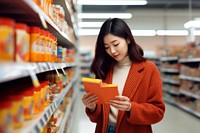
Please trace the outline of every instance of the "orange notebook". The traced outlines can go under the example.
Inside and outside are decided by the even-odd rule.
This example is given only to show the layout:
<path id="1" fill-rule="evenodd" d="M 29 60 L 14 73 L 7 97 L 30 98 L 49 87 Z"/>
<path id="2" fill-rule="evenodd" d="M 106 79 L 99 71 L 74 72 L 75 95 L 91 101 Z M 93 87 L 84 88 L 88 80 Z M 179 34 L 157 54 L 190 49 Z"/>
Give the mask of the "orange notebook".
<path id="1" fill-rule="evenodd" d="M 102 104 L 106 104 L 109 100 L 114 99 L 115 99 L 115 96 L 119 95 L 118 90 L 118 86 L 115 84 L 111 84 L 103 83 L 101 79 L 88 78 L 84 77 L 82 78 L 82 82 L 85 88 L 86 92 L 91 92 L 93 94 L 97 95 L 98 99 L 98 102 L 96 103 Z"/>

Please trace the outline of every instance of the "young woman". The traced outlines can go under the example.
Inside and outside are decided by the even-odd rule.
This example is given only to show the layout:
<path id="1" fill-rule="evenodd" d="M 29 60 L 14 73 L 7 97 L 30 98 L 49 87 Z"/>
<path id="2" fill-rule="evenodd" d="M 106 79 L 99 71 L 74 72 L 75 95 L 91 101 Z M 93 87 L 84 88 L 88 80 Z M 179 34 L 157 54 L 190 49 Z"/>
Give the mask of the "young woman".
<path id="1" fill-rule="evenodd" d="M 97 97 L 88 93 L 84 94 L 82 98 L 82 102 L 86 107 L 86 113 L 91 121 L 96 123 L 95 133 L 152 133 L 151 123 L 152 125 L 162 120 L 165 110 L 165 106 L 162 97 L 162 83 L 160 75 L 158 70 L 156 66 L 151 62 L 147 60 L 143 57 L 143 51 L 141 47 L 136 43 L 134 39 L 130 29 L 126 23 L 122 20 L 117 18 L 113 18 L 105 21 L 101 28 L 97 39 L 95 52 L 95 56 L 93 62 L 91 66 L 91 71 L 95 74 L 96 78 L 102 79 L 103 82 L 117 84 L 118 86 L 118 91 L 120 95 L 116 96 L 116 100 L 112 100 L 107 104 L 103 105 L 97 104 Z"/>

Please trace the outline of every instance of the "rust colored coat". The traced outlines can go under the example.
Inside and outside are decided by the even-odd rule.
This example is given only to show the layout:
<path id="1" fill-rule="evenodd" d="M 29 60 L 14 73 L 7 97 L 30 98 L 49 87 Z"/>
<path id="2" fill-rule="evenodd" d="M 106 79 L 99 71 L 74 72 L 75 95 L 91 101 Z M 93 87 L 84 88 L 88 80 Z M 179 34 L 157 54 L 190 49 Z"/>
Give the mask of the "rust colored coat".
<path id="1" fill-rule="evenodd" d="M 132 63 L 124 88 L 122 96 L 127 96 L 131 101 L 131 108 L 130 112 L 126 111 L 119 111 L 118 116 L 115 133 L 152 133 L 151 123 L 152 125 L 162 120 L 165 110 L 165 106 L 162 97 L 162 83 L 161 79 L 160 74 L 155 64 L 149 61 L 147 61 L 140 63 Z M 91 121 L 97 123 L 95 133 L 106 133 L 110 108 L 108 104 L 104 105 L 98 105 L 93 113 L 90 112 L 88 108 L 86 108 L 86 113 Z M 112 83 L 113 68 L 108 74 L 105 83 Z"/>

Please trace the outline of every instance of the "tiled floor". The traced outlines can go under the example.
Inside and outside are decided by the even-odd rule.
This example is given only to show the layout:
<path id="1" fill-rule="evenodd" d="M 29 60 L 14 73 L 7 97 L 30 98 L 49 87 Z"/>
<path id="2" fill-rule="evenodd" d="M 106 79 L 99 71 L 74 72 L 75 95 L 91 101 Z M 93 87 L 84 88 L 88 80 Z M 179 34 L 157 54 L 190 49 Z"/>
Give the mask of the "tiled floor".
<path id="1" fill-rule="evenodd" d="M 166 111 L 164 119 L 160 122 L 154 125 L 153 124 L 153 129 L 154 133 L 200 133 L 200 119 L 197 118 L 175 107 L 171 105 L 167 104 L 166 105 Z M 94 123 L 90 122 L 84 111 L 84 107 L 80 99 L 80 109 L 79 107 L 80 114 L 79 127 L 78 133 L 94 133 L 95 125 Z M 81 95 L 80 98 L 82 97 Z"/>

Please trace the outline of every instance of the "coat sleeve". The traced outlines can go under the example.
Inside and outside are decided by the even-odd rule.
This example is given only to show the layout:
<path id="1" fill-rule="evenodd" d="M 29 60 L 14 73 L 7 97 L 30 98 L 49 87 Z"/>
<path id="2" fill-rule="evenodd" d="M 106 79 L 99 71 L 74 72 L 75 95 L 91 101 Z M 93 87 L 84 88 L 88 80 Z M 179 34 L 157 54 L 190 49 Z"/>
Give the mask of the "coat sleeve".
<path id="1" fill-rule="evenodd" d="M 98 104 L 97 105 L 97 106 L 94 112 L 92 112 L 87 108 L 85 109 L 86 113 L 90 120 L 91 121 L 95 123 L 96 123 L 100 120 L 102 116 L 101 117 L 102 112 L 101 114 L 102 110 L 102 106 Z"/>
<path id="2" fill-rule="evenodd" d="M 154 124 L 162 120 L 163 116 L 164 118 L 165 106 L 162 97 L 162 82 L 159 71 L 158 70 L 156 67 L 153 67 L 153 69 L 151 73 L 149 85 L 147 96 L 147 101 L 143 103 L 131 102 L 131 110 L 128 118 L 127 121 L 133 124 L 140 125 L 147 125 Z"/>

